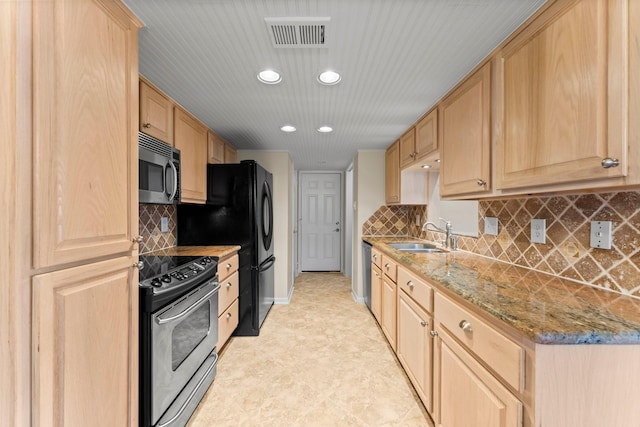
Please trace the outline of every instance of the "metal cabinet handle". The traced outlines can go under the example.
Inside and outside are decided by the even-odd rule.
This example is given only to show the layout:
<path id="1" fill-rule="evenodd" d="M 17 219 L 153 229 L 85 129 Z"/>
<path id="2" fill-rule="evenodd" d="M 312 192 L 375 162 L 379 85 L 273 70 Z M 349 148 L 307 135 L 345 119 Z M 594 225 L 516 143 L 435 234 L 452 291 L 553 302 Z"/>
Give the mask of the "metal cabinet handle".
<path id="1" fill-rule="evenodd" d="M 151 127 L 151 124 L 149 123 L 145 123 L 142 125 L 144 126 L 142 127 L 147 129 Z"/>
<path id="2" fill-rule="evenodd" d="M 139 262 L 133 263 L 133 267 L 140 269 L 138 270 L 143 270 L 144 268 L 144 263 L 141 261 L 137 261 Z"/>
<path id="3" fill-rule="evenodd" d="M 389 265 L 390 267 L 389 263 L 386 263 L 384 267 L 387 269 L 389 269 Z"/>
<path id="4" fill-rule="evenodd" d="M 430 335 L 435 338 L 438 334 L 437 332 L 432 330 L 431 332 L 430 330 Z"/>
<path id="5" fill-rule="evenodd" d="M 226 316 L 227 319 L 229 319 L 233 316 L 232 315 L 231 313 L 227 313 Z"/>
<path id="6" fill-rule="evenodd" d="M 484 186 L 486 185 L 486 181 L 481 179 L 478 179 L 477 181 L 477 185 L 480 186 Z"/>
<path id="7" fill-rule="evenodd" d="M 377 254 L 373 254 L 372 257 L 374 260 L 377 260 Z"/>
<path id="8" fill-rule="evenodd" d="M 422 326 L 424 327 L 428 325 L 428 322 L 426 321 L 422 321 L 420 322 L 421 326 Z"/>
<path id="9" fill-rule="evenodd" d="M 227 289 L 228 288 L 232 287 L 232 283 L 230 282 L 229 281 L 226 285 Z"/>
<path id="10" fill-rule="evenodd" d="M 135 237 L 131 240 L 135 243 L 139 243 L 139 244 L 143 242 L 144 240 L 143 236 L 138 236 L 136 237 Z"/>
<path id="11" fill-rule="evenodd" d="M 227 269 L 229 269 L 233 266 L 229 263 L 227 263 L 226 266 Z"/>
<path id="12" fill-rule="evenodd" d="M 473 333 L 473 329 L 471 323 L 466 320 L 462 320 L 459 324 L 459 327 L 465 332 L 469 333 Z"/>
<path id="13" fill-rule="evenodd" d="M 618 159 L 611 158 L 607 157 L 602 160 L 601 165 L 603 168 L 607 168 L 615 167 L 619 166 L 620 163 Z"/>
<path id="14" fill-rule="evenodd" d="M 408 281 L 407 284 L 407 286 L 411 289 L 415 288 L 414 287 L 414 285 L 412 281 Z"/>

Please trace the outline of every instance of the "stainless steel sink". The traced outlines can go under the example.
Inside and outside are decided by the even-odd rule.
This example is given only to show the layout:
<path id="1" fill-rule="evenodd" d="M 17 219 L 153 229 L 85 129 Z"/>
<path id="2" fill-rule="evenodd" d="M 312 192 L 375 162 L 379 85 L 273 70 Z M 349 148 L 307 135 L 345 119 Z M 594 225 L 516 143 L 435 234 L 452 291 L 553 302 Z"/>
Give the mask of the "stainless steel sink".
<path id="1" fill-rule="evenodd" d="M 436 247 L 435 245 L 427 243 L 389 243 L 388 245 L 395 249 L 405 252 L 418 253 L 441 253 L 445 252 L 444 250 Z"/>

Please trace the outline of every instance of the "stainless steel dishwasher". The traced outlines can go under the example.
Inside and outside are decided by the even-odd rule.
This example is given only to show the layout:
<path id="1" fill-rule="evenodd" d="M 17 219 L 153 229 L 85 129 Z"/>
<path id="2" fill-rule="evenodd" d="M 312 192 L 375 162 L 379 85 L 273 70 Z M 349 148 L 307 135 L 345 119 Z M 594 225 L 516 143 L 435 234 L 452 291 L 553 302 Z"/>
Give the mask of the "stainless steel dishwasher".
<path id="1" fill-rule="evenodd" d="M 372 245 L 367 242 L 363 241 L 362 244 L 362 266 L 363 288 L 364 297 L 365 303 L 370 311 L 371 309 L 371 251 Z"/>

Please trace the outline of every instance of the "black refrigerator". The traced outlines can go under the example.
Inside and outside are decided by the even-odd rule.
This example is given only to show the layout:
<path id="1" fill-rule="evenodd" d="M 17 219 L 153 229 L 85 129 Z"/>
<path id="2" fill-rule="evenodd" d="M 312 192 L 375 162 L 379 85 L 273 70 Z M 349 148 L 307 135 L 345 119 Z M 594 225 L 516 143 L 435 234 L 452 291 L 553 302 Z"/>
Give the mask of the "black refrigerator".
<path id="1" fill-rule="evenodd" d="M 188 245 L 241 245 L 239 253 L 239 323 L 233 335 L 240 336 L 257 336 L 274 300 L 274 281 L 273 228 L 272 175 L 255 161 L 249 160 L 234 164 L 207 164 L 207 205 L 178 205 L 178 245 Z"/>

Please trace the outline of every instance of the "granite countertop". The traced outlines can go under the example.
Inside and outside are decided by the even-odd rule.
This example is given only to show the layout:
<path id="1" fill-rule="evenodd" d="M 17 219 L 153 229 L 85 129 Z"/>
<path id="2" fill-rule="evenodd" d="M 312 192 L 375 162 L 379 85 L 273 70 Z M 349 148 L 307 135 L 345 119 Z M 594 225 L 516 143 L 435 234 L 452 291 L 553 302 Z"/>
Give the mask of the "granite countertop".
<path id="1" fill-rule="evenodd" d="M 178 246 L 151 252 L 142 255 L 149 256 L 215 256 L 221 259 L 240 250 L 240 246 L 230 245 L 232 246 Z"/>
<path id="2" fill-rule="evenodd" d="M 379 250 L 434 283 L 436 288 L 441 287 L 455 294 L 511 327 L 533 342 L 543 344 L 640 344 L 640 300 L 630 297 L 584 285 L 555 276 L 494 260 L 463 251 L 426 254 L 401 252 L 385 244 L 400 241 L 421 241 L 414 238 L 366 237 L 362 239 L 372 244 Z"/>

